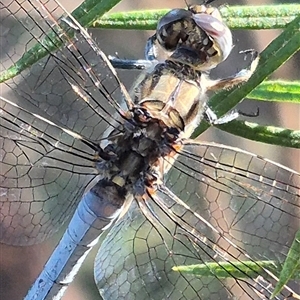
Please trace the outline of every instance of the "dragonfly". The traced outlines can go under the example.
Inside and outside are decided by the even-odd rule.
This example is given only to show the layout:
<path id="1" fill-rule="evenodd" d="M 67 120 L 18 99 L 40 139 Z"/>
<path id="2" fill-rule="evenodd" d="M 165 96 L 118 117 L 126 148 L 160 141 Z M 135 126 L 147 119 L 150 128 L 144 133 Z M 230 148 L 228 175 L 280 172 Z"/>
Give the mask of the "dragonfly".
<path id="1" fill-rule="evenodd" d="M 132 95 L 128 92 L 110 61 L 85 29 L 56 1 L 26 1 L 0 2 L 4 15 L 3 34 L 7 43 L 6 56 L 1 61 L 3 69 L 9 70 L 10 63 L 16 63 L 17 51 L 11 50 L 10 43 L 20 34 L 26 51 L 38 44 L 47 55 L 16 76 L 12 76 L 1 84 L 1 214 L 1 242 L 11 245 L 24 246 L 42 242 L 51 236 L 71 217 L 67 230 L 25 299 L 59 299 L 68 287 L 84 259 L 103 233 L 108 231 L 96 257 L 94 271 L 96 284 L 103 299 L 270 299 L 282 266 L 299 229 L 300 206 L 299 182 L 300 174 L 284 166 L 241 149 L 219 144 L 188 139 L 202 118 L 219 123 L 207 105 L 207 92 L 238 85 L 248 80 L 255 69 L 257 59 L 253 60 L 250 67 L 228 78 L 212 80 L 207 72 L 226 59 L 232 48 L 232 34 L 216 9 L 207 4 L 171 11 L 159 21 L 156 33 L 147 41 L 146 57 L 154 65 L 135 86 Z M 279 299 L 296 297 L 300 282 L 291 279 L 274 298 Z M 169 57 L 162 62 L 156 61 L 158 44 Z M 202 272 L 201 276 L 185 272 L 182 266 L 192 266 Z M 11 17 L 19 23 L 15 31 L 9 28 Z"/>

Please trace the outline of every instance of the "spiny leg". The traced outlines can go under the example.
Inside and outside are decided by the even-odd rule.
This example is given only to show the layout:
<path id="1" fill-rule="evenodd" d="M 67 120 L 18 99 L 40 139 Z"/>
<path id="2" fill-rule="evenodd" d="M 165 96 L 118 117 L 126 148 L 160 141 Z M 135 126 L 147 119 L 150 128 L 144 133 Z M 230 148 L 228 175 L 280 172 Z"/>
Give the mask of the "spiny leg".
<path id="1" fill-rule="evenodd" d="M 256 69 L 259 61 L 259 56 L 258 52 L 252 49 L 248 50 L 246 50 L 239 53 L 243 53 L 252 55 L 252 58 L 251 63 L 249 68 L 243 69 L 236 74 L 229 77 L 223 79 L 213 80 L 209 80 L 206 87 L 208 91 L 218 91 L 224 89 L 230 89 L 235 87 L 243 83 L 247 82 L 252 75 Z"/>
<path id="2" fill-rule="evenodd" d="M 246 50 L 239 53 L 246 53 L 246 54 L 250 53 L 252 57 L 251 63 L 249 68 L 243 69 L 236 74 L 229 77 L 223 79 L 213 80 L 209 80 L 207 87 L 208 91 L 218 91 L 222 89 L 230 89 L 248 81 L 256 69 L 259 61 L 259 55 L 257 51 L 250 49 L 251 50 Z M 210 107 L 207 107 L 205 111 L 205 118 L 210 124 L 214 125 L 218 125 L 226 123 L 236 119 L 241 115 L 252 117 L 258 116 L 259 112 L 258 110 L 255 114 L 247 114 L 240 111 L 234 109 L 223 116 L 219 118 Z"/>

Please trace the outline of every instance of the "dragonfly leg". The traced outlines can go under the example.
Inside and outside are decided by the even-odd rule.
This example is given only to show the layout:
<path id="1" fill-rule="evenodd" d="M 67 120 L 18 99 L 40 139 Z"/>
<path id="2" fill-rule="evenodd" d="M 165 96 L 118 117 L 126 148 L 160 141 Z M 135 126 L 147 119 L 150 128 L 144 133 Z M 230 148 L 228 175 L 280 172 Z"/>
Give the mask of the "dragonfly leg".
<path id="1" fill-rule="evenodd" d="M 215 80 L 211 80 L 207 90 L 213 91 L 217 91 L 223 89 L 230 89 L 238 85 L 248 81 L 254 72 L 258 64 L 259 59 L 259 55 L 257 51 L 250 49 L 252 50 L 247 50 L 240 53 L 252 54 L 252 58 L 251 63 L 249 68 L 243 69 L 236 74 L 226 78 L 222 79 Z M 207 106 L 206 111 L 205 109 L 204 117 L 210 124 L 214 125 L 218 125 L 222 124 L 227 123 L 238 118 L 240 115 L 254 117 L 258 116 L 258 112 L 255 114 L 248 114 L 234 109 L 228 113 L 221 117 L 218 117 L 215 113 L 211 108 Z"/>
<path id="2" fill-rule="evenodd" d="M 154 35 L 149 38 L 148 39 L 146 43 L 145 50 L 145 58 L 150 61 L 156 61 L 158 56 L 158 52 L 157 45 L 156 46 L 157 38 L 155 33 Z"/>
<path id="3" fill-rule="evenodd" d="M 254 72 L 257 67 L 259 60 L 259 55 L 257 51 L 250 49 L 252 50 L 247 50 L 240 53 L 246 53 L 246 54 L 250 53 L 252 56 L 251 63 L 249 68 L 243 69 L 236 74 L 226 78 L 215 80 L 210 80 L 210 84 L 206 88 L 210 91 L 218 91 L 224 89 L 230 89 L 235 87 L 243 83 L 247 82 Z"/>
<path id="4" fill-rule="evenodd" d="M 150 61 L 145 59 L 136 60 L 124 59 L 117 58 L 119 57 L 109 55 L 108 57 L 110 61 L 114 68 L 119 69 L 132 70 L 136 69 L 137 70 L 144 70 L 149 68 L 154 64 Z"/>
<path id="5" fill-rule="evenodd" d="M 253 117 L 257 117 L 259 114 L 259 110 L 257 107 L 257 111 L 254 113 L 247 113 L 240 110 L 234 109 L 230 111 L 221 117 L 218 117 L 210 107 L 207 107 L 204 113 L 204 117 L 206 121 L 210 123 L 212 125 L 219 125 L 227 123 L 236 119 L 240 116 Z"/>
<path id="6" fill-rule="evenodd" d="M 223 116 L 222 117 L 218 117 L 210 107 L 207 107 L 204 113 L 204 117 L 206 121 L 210 123 L 212 125 L 218 125 L 227 123 L 238 118 L 240 114 L 237 110 L 234 109 Z"/>
<path id="7" fill-rule="evenodd" d="M 145 48 L 145 59 L 133 60 L 125 59 L 121 59 L 118 57 L 109 55 L 108 57 L 114 68 L 119 69 L 123 69 L 130 70 L 135 69 L 139 70 L 143 70 L 151 68 L 159 62 L 157 61 L 158 53 L 156 43 L 156 35 L 152 35 L 147 41 Z"/>

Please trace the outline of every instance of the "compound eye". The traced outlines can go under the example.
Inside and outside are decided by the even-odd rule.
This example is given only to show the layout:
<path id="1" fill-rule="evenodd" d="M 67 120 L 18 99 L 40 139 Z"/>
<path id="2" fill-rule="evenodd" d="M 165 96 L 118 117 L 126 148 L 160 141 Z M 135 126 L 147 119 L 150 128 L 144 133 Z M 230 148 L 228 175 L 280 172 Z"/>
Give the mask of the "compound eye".
<path id="1" fill-rule="evenodd" d="M 168 51 L 172 51 L 176 49 L 180 40 L 184 39 L 186 35 L 182 29 L 184 29 L 183 20 L 191 19 L 192 13 L 184 9 L 173 9 L 160 19 L 157 26 L 156 35 L 159 43 L 163 47 Z"/>
<path id="2" fill-rule="evenodd" d="M 184 9 L 174 9 L 170 11 L 160 19 L 157 25 L 157 30 L 159 31 L 163 29 L 163 27 L 172 25 L 172 23 L 176 22 L 185 18 L 189 18 L 193 15 L 192 14 L 191 12 Z"/>
<path id="3" fill-rule="evenodd" d="M 210 38 L 213 42 L 213 46 L 214 50 L 218 52 L 218 63 L 222 62 L 227 58 L 231 51 L 233 46 L 232 43 L 232 35 L 230 29 L 220 20 L 216 18 L 212 15 L 202 13 L 200 14 L 194 14 L 192 18 L 195 22 Z"/>

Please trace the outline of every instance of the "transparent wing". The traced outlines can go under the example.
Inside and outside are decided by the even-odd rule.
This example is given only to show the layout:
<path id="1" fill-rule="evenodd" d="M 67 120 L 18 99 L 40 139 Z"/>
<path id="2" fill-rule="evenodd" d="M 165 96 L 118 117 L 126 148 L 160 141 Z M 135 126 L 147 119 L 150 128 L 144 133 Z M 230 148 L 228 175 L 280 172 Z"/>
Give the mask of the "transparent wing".
<path id="1" fill-rule="evenodd" d="M 94 166 L 94 152 L 92 148 L 85 144 L 79 139 L 58 127 L 50 124 L 43 119 L 24 110 L 14 104 L 0 100 L 1 108 L 1 118 L 0 127 L 1 137 L 0 141 L 1 155 L 0 167 L 1 171 L 0 182 L 1 195 L 0 206 L 0 221 L 1 226 L 0 235 L 1 241 L 9 244 L 22 245 L 32 244 L 43 240 L 58 229 L 76 208 L 76 203 L 80 198 L 87 185 L 96 175 L 96 170 Z"/>
<path id="2" fill-rule="evenodd" d="M 2 86 L 3 95 L 7 98 L 18 103 L 23 107 L 46 117 L 57 124 L 65 125 L 70 129 L 90 139 L 98 140 L 107 126 L 115 123 L 114 113 L 120 112 L 119 105 L 115 99 L 122 99 L 119 81 L 113 69 L 99 55 L 104 55 L 101 50 L 97 47 L 89 36 L 84 36 L 77 25 L 66 14 L 56 1 L 13 1 L 6 4 L 2 3 L 1 12 L 3 16 L 1 25 L 3 34 L 1 38 L 4 49 L 2 47 L 1 69 L 5 71 L 1 78 L 5 78 L 26 66 L 24 71 L 11 79 L 6 80 Z M 44 54 L 44 58 L 36 59 Z M 58 46 L 60 50 L 55 50 Z M 32 64 L 37 59 L 37 63 Z M 49 50 L 53 51 L 50 55 Z"/>
<path id="3" fill-rule="evenodd" d="M 121 296 L 128 299 L 269 299 L 277 281 L 274 275 L 278 276 L 299 227 L 300 213 L 299 174 L 272 162 L 235 148 L 222 145 L 191 142 L 185 146 L 166 178 L 166 186 L 150 198 L 144 197 L 143 201 L 135 202 L 125 218 L 109 234 L 99 250 L 95 265 L 95 275 L 97 284 L 105 299 L 116 299 Z M 291 296 L 292 291 L 299 294 L 299 282 L 292 279 L 275 299 L 284 299 Z M 197 276 L 180 271 L 174 271 L 171 267 L 193 265 L 199 265 L 201 275 Z M 263 262 L 265 269 L 258 268 Z"/>
<path id="4" fill-rule="evenodd" d="M 94 43 L 83 29 L 77 26 L 76 22 L 69 17 L 56 1 L 0 1 L 1 15 L 1 95 L 2 99 L 0 108 L 1 174 L 1 208 L 1 241 L 11 244 L 30 244 L 41 241 L 54 231 L 58 230 L 60 226 L 75 209 L 76 205 L 88 183 L 96 174 L 94 166 L 94 150 L 86 145 L 77 134 L 88 140 L 103 141 L 103 132 L 116 124 L 115 115 L 123 112 L 115 98 L 122 100 L 119 81 L 102 52 Z"/>

